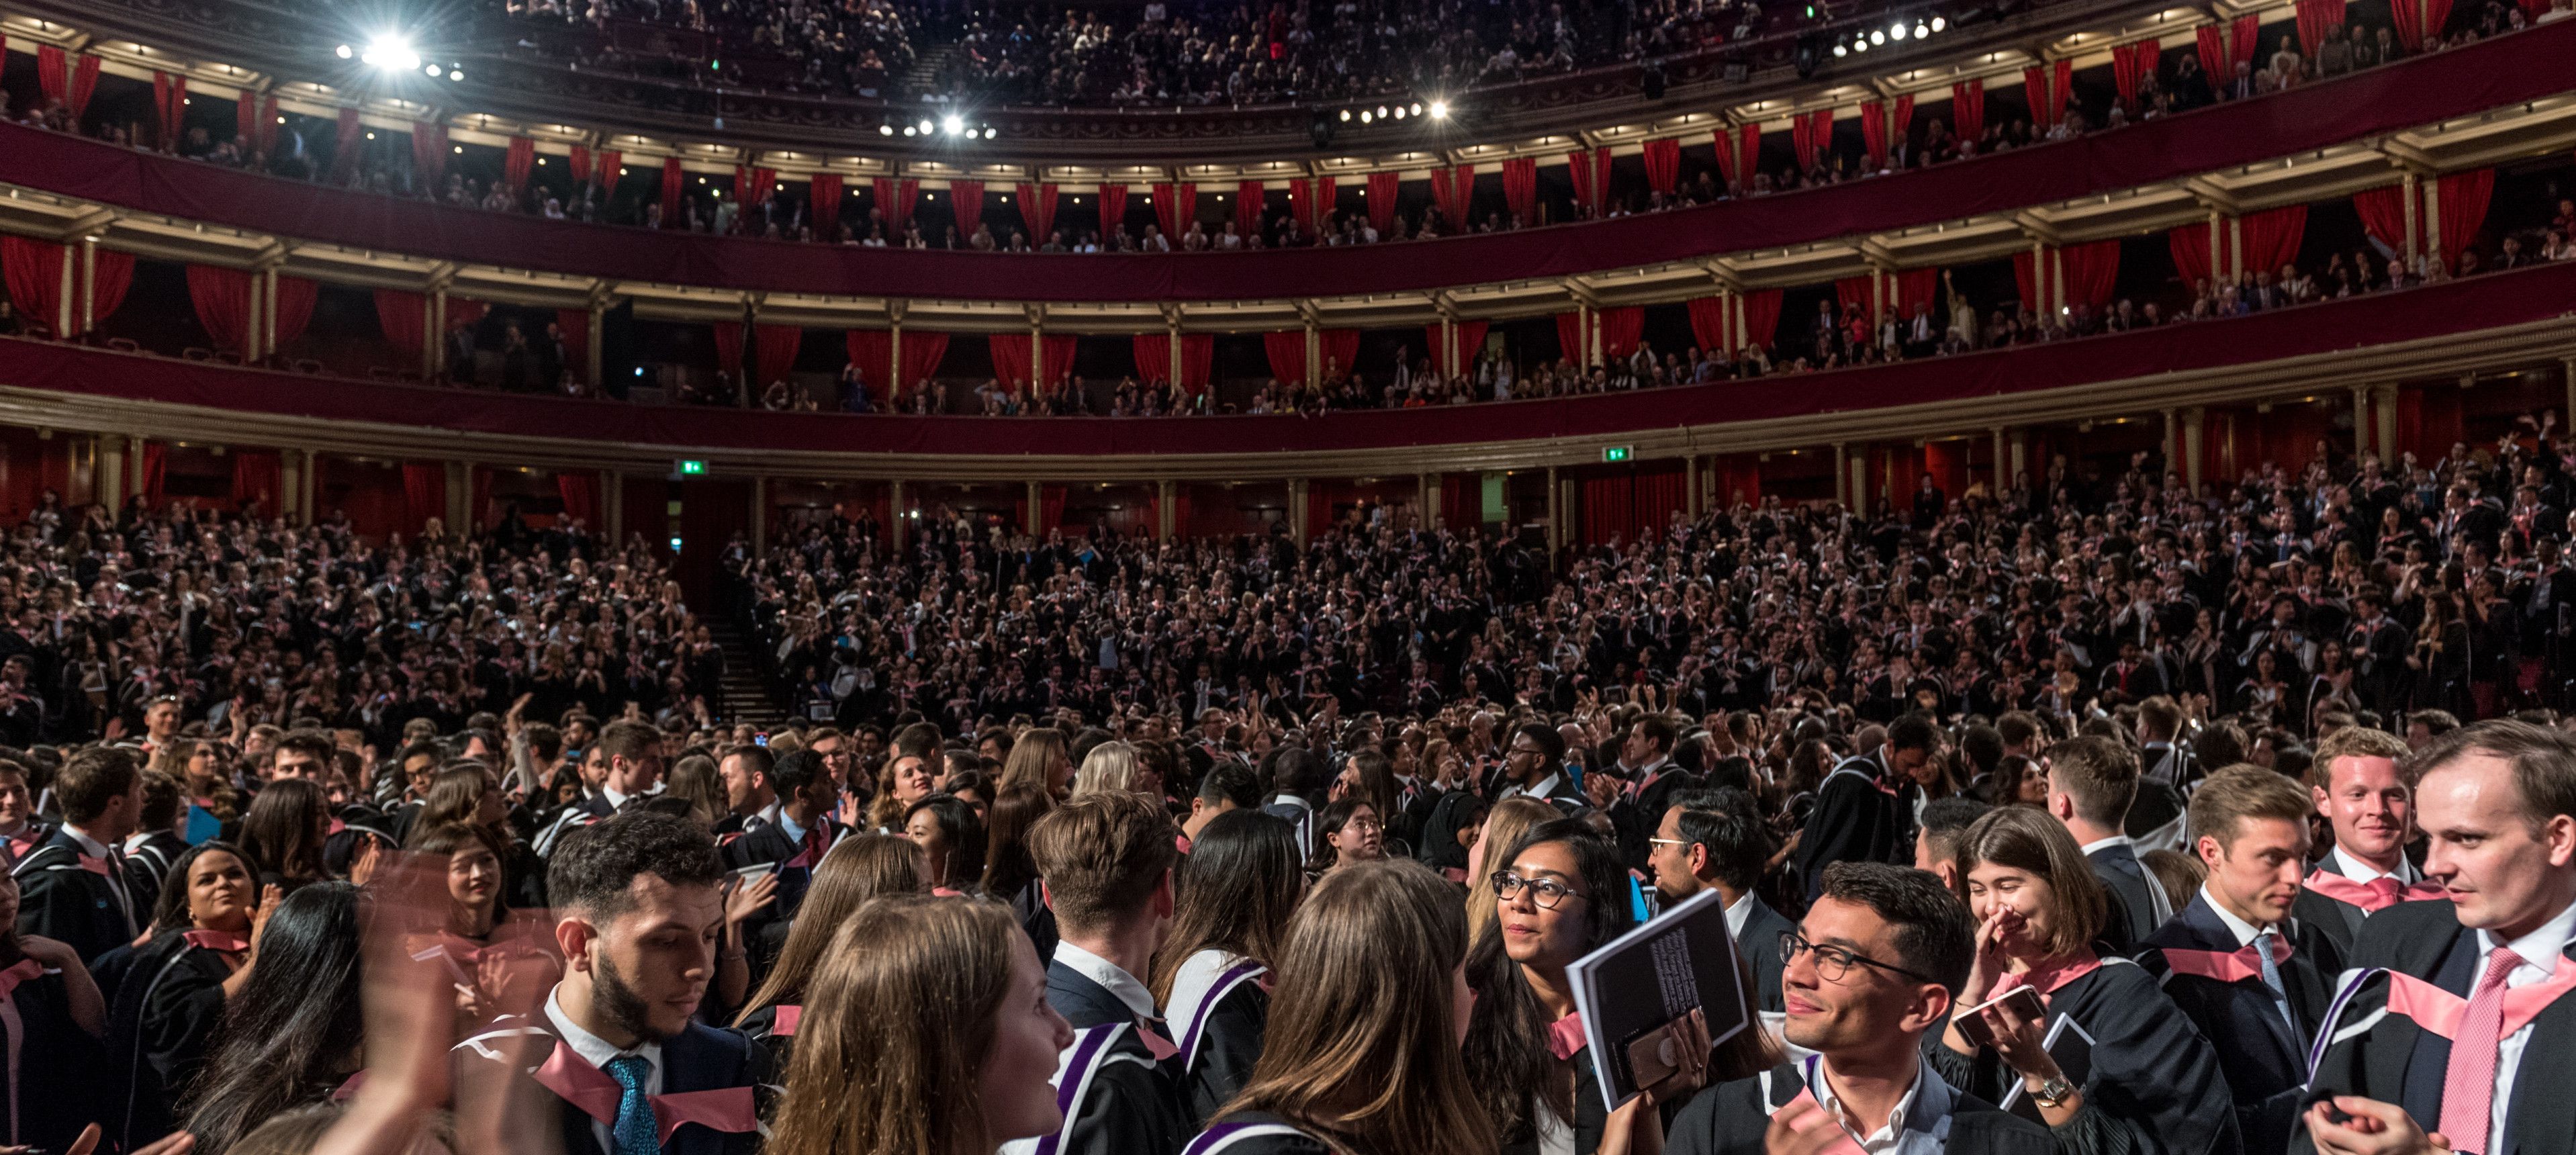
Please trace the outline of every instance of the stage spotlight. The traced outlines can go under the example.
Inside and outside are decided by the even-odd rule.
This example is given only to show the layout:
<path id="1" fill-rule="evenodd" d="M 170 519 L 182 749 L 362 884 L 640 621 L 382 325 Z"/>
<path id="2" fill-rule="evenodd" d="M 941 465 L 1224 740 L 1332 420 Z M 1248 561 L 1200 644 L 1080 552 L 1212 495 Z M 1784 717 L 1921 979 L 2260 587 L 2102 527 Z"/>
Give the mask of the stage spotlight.
<path id="1" fill-rule="evenodd" d="M 1838 42 L 1833 49 L 1833 55 L 1838 58 L 1842 58 L 1847 56 L 1849 52 L 1849 47 Z"/>
<path id="2" fill-rule="evenodd" d="M 1424 111 L 1424 107 L 1420 102 L 1416 101 L 1410 105 L 1410 111 L 1415 115 L 1421 115 Z"/>
<path id="3" fill-rule="evenodd" d="M 1869 35 L 1869 42 L 1873 45 L 1879 45 L 1885 43 L 1885 33 L 1874 29 Z"/>
<path id="4" fill-rule="evenodd" d="M 363 62 L 380 69 L 405 71 L 423 67 L 422 57 L 404 40 L 396 36 L 385 36 L 372 41 L 360 58 Z"/>
<path id="5" fill-rule="evenodd" d="M 1918 22 L 1913 29 L 1913 34 L 1915 38 L 1919 40 L 1927 38 L 1931 34 L 1928 25 Z"/>
<path id="6" fill-rule="evenodd" d="M 1888 32 L 1890 39 L 1901 42 L 1906 38 L 1908 30 L 1906 25 L 1901 22 L 1892 25 Z"/>
<path id="7" fill-rule="evenodd" d="M 425 67 L 424 71 L 426 76 L 433 79 L 437 78 L 441 73 L 442 70 L 435 64 L 430 64 Z"/>
<path id="8" fill-rule="evenodd" d="M 1386 118 L 1389 114 L 1389 109 L 1383 105 L 1379 105 L 1376 110 L 1378 118 Z"/>
<path id="9" fill-rule="evenodd" d="M 1864 53 L 1868 50 L 1870 42 L 1865 38 L 1856 38 L 1852 45 L 1853 52 L 1857 52 Z"/>
<path id="10" fill-rule="evenodd" d="M 335 49 L 335 54 L 339 59 L 346 60 L 352 59 L 355 54 L 350 45 L 340 44 Z"/>
<path id="11" fill-rule="evenodd" d="M 1362 110 L 1359 116 L 1361 124 L 1367 124 L 1371 122 L 1373 118 L 1372 114 L 1366 110 Z"/>
<path id="12" fill-rule="evenodd" d="M 997 130 L 987 125 L 984 130 L 984 134 L 985 139 L 990 140 L 995 139 L 998 135 Z"/>
<path id="13" fill-rule="evenodd" d="M 953 136 L 960 134 L 964 129 L 962 118 L 952 113 L 942 119 L 941 128 L 947 134 Z"/>
<path id="14" fill-rule="evenodd" d="M 907 138 L 911 138 L 917 136 L 917 130 L 915 126 L 907 125 L 902 129 L 903 135 Z"/>
<path id="15" fill-rule="evenodd" d="M 1404 119 L 1407 115 L 1406 107 L 1398 106 L 1394 109 L 1392 114 L 1394 118 L 1399 120 Z"/>
<path id="16" fill-rule="evenodd" d="M 935 130 L 934 122 L 930 119 L 926 117 L 918 125 L 919 134 L 926 136 L 932 134 Z"/>
<path id="17" fill-rule="evenodd" d="M 880 136 L 891 136 L 895 133 L 893 127 L 889 124 L 880 124 Z"/>
<path id="18" fill-rule="evenodd" d="M 1931 32 L 1938 33 L 1945 30 L 1947 23 L 1944 17 L 1936 15 L 1931 20 L 1929 25 Z"/>
<path id="19" fill-rule="evenodd" d="M 1442 100 L 1434 100 L 1429 107 L 1429 115 L 1436 120 L 1444 120 L 1448 117 L 1450 109 L 1447 103 Z"/>
<path id="20" fill-rule="evenodd" d="M 464 75 L 461 69 L 451 69 L 448 74 L 448 78 L 453 82 L 460 82 L 464 79 Z"/>
<path id="21" fill-rule="evenodd" d="M 1353 115 L 1352 111 L 1348 109 L 1342 109 L 1339 114 L 1339 119 L 1344 122 L 1350 121 Z"/>

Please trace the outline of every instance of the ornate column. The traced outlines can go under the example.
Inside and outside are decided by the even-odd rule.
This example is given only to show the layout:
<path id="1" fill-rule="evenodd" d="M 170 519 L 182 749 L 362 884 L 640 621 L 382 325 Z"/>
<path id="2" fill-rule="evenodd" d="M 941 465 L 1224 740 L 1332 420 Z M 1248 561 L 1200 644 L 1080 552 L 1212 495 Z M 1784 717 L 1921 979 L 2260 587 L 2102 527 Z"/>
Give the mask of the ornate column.
<path id="1" fill-rule="evenodd" d="M 2204 477 L 2204 453 L 2206 414 L 2202 407 L 2194 406 L 2182 411 L 2183 469 L 2185 481 L 2194 494 L 2198 492 Z"/>

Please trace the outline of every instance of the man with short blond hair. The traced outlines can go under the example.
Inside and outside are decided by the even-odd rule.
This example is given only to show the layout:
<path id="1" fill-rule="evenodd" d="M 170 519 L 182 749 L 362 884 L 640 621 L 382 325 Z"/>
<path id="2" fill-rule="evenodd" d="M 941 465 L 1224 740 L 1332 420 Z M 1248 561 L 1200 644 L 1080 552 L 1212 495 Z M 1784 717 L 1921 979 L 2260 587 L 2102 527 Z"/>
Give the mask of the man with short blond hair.
<path id="1" fill-rule="evenodd" d="M 2333 846 L 2316 860 L 2294 912 L 2348 953 L 2366 918 L 2403 900 L 2442 898 L 2439 888 L 2424 885 L 2421 872 L 2406 858 L 2405 849 L 2414 834 L 2412 794 L 2397 767 L 2411 752 L 2405 740 L 2384 731 L 2354 725 L 2337 731 L 2320 741 L 2307 777 L 2314 810 L 2329 821 Z"/>
<path id="2" fill-rule="evenodd" d="M 1054 808 L 1030 827 L 1028 847 L 1061 935 L 1047 972 L 1047 1000 L 1075 1029 L 1075 1043 L 1064 1052 L 1059 1086 L 1076 1089 L 1054 1149 L 1063 1155 L 1168 1155 L 1181 1149 L 1190 1121 L 1179 1088 L 1154 1055 L 1167 1051 L 1170 1035 L 1144 982 L 1174 911 L 1173 872 L 1179 857 L 1171 822 L 1159 803 L 1127 790 L 1080 795 Z"/>

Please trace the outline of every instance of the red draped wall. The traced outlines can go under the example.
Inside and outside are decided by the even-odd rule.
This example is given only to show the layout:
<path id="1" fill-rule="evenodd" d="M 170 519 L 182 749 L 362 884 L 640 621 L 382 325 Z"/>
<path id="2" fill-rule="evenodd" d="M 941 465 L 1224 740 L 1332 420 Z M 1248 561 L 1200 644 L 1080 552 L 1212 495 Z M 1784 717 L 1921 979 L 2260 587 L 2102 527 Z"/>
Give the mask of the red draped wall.
<path id="1" fill-rule="evenodd" d="M 445 517 L 446 470 L 442 463 L 405 462 L 402 466 L 402 477 L 406 511 L 405 527 L 415 533 L 421 532 L 427 521 Z M 459 527 L 447 527 L 452 531 Z"/>
<path id="2" fill-rule="evenodd" d="M 757 327 L 755 352 L 760 377 L 765 388 L 766 382 L 784 379 L 793 369 L 803 333 L 801 327 L 790 325 L 761 325 Z"/>
<path id="3" fill-rule="evenodd" d="M 1865 315 L 1872 315 L 1873 275 L 1868 276 L 1841 278 L 1834 282 L 1837 300 L 1841 308 L 1846 311 L 1856 310 Z"/>
<path id="4" fill-rule="evenodd" d="M 1745 328 L 1739 346 L 1739 352 L 1742 343 L 1758 344 L 1767 349 L 1776 343 L 1779 317 L 1782 306 L 1783 290 L 1767 289 L 1741 294 Z"/>
<path id="5" fill-rule="evenodd" d="M 1138 378 L 1146 382 L 1169 380 L 1173 375 L 1170 359 L 1171 345 L 1169 334 L 1161 333 L 1139 333 L 1131 337 L 1131 354 Z"/>
<path id="6" fill-rule="evenodd" d="M 1560 356 L 1580 368 L 1587 368 L 1590 359 L 1588 345 L 1583 336 L 1582 315 L 1578 312 L 1567 312 L 1554 315 L 1560 346 Z"/>
<path id="7" fill-rule="evenodd" d="M 1810 170 L 1816 167 L 1830 138 L 1830 121 L 1827 122 L 1827 131 L 1823 140 L 1819 140 L 1813 118 L 1805 115 L 1792 116 L 1792 151 L 1801 170 Z M 1829 117 L 1831 110 L 1823 110 Z"/>
<path id="8" fill-rule="evenodd" d="M 845 353 L 848 363 L 858 367 L 874 398 L 885 399 L 891 396 L 896 382 L 889 381 L 892 371 L 892 333 L 884 330 L 850 330 L 845 333 Z"/>
<path id="9" fill-rule="evenodd" d="M 290 348 L 300 339 L 308 325 L 318 296 L 318 283 L 303 278 L 280 276 L 277 280 L 275 299 L 276 316 L 270 328 L 275 344 L 264 353 L 272 357 L 279 351 Z"/>
<path id="10" fill-rule="evenodd" d="M 1328 379 L 1336 373 L 1349 374 L 1355 371 L 1360 331 L 1347 329 L 1324 329 L 1318 333 L 1318 349 L 1325 360 L 1323 371 Z"/>
<path id="11" fill-rule="evenodd" d="M 39 87 L 46 99 L 63 103 L 76 123 L 82 118 L 95 87 L 101 63 L 98 58 L 83 53 L 74 63 L 60 46 L 42 45 L 37 50 Z"/>
<path id="12" fill-rule="evenodd" d="M 2066 246 L 2061 252 L 2064 291 L 2069 303 L 2098 309 L 2110 303 L 2120 262 L 2120 242 L 2116 240 Z"/>
<path id="13" fill-rule="evenodd" d="M 1206 392 L 1212 377 L 1213 351 L 1213 335 L 1192 334 L 1182 336 L 1182 378 L 1179 384 L 1187 392 L 1194 395 Z"/>
<path id="14" fill-rule="evenodd" d="M 1581 487 L 1580 542 L 1586 546 L 1606 544 L 1615 536 L 1624 541 L 1634 538 L 1633 479 L 1627 476 L 1585 479 Z"/>
<path id="15" fill-rule="evenodd" d="M 2242 218 L 2243 268 L 2250 273 L 2276 270 L 2295 261 L 2302 245 L 2307 211 L 2305 205 L 2295 205 L 2249 214 Z"/>
<path id="16" fill-rule="evenodd" d="M 2399 184 L 2357 193 L 2353 197 L 2354 206 L 2369 236 L 2392 250 L 2403 252 L 2406 241 L 2405 205 L 2405 185 Z"/>
<path id="17" fill-rule="evenodd" d="M 1673 138 L 1662 138 L 1647 141 L 1643 147 L 1642 159 L 1649 187 L 1653 191 L 1669 194 L 1675 191 L 1678 182 L 1680 141 Z M 1601 166 L 1600 184 L 1606 190 L 1608 183 L 1608 169 L 1606 163 Z"/>
<path id="18" fill-rule="evenodd" d="M 1431 169 L 1430 178 L 1434 202 L 1443 219 L 1446 233 L 1454 234 L 1464 230 L 1467 224 L 1465 191 L 1472 186 L 1472 167 L 1465 164 L 1453 168 L 1444 166 Z"/>
<path id="19" fill-rule="evenodd" d="M 1728 332 L 1727 302 L 1717 296 L 1690 299 L 1686 304 L 1689 319 L 1695 340 L 1703 350 L 1723 350 L 1731 355 L 1733 351 Z"/>
<path id="20" fill-rule="evenodd" d="M 1514 158 L 1502 162 L 1502 182 L 1506 205 L 1514 219 L 1523 226 L 1533 223 L 1535 202 L 1535 160 L 1531 158 Z"/>
<path id="21" fill-rule="evenodd" d="M 2440 256 L 2446 267 L 2455 267 L 2458 255 L 2468 247 L 2486 218 L 2493 188 L 2494 170 L 2490 168 L 2442 176 L 2438 186 L 2440 234 L 2439 240 Z"/>
<path id="22" fill-rule="evenodd" d="M 218 349 L 238 351 L 244 348 L 250 314 L 253 276 L 246 272 L 190 263 L 186 269 L 186 279 L 197 316 Z"/>
<path id="23" fill-rule="evenodd" d="M 1006 385 L 1015 388 L 1025 388 L 1031 380 L 1033 351 L 1032 338 L 1018 334 L 991 334 L 986 337 L 989 355 L 994 367 L 996 378 Z"/>
<path id="24" fill-rule="evenodd" d="M 1295 178 L 1290 181 L 1287 189 L 1291 220 L 1304 232 L 1310 235 L 1314 233 L 1318 215 L 1316 192 L 1312 178 Z"/>
<path id="25" fill-rule="evenodd" d="M 1053 183 L 1035 183 L 1021 182 L 1016 187 L 1021 215 L 1029 233 L 1031 247 L 1044 246 L 1052 234 L 1059 192 L 1058 186 Z"/>
<path id="26" fill-rule="evenodd" d="M 1369 174 L 1365 188 L 1366 208 L 1370 225 L 1384 237 L 1390 233 L 1396 218 L 1399 190 L 1399 174 L 1389 171 Z"/>
<path id="27" fill-rule="evenodd" d="M 1042 365 L 1044 383 L 1051 384 L 1061 381 L 1070 375 L 1077 339 L 1072 336 L 1050 336 L 1043 337 L 1041 344 L 1044 361 Z"/>
<path id="28" fill-rule="evenodd" d="M 1305 379 L 1305 338 L 1303 330 L 1263 333 L 1264 347 L 1271 373 L 1279 382 L 1291 386 L 1301 385 Z"/>
<path id="29" fill-rule="evenodd" d="M 1872 169 L 1883 169 L 1888 165 L 1889 152 L 1884 101 L 1869 101 L 1860 106 L 1860 119 L 1865 153 Z"/>
<path id="30" fill-rule="evenodd" d="M 260 517 L 275 517 L 281 509 L 282 465 L 280 456 L 276 451 L 235 449 L 231 453 L 233 470 L 231 496 L 236 504 L 248 502 Z"/>
<path id="31" fill-rule="evenodd" d="M 2303 54 L 2314 59 L 2330 28 L 2346 24 L 2347 0 L 2296 0 L 2294 7 L 2297 31 Z M 2391 7 L 2397 6 L 2403 0 L 2393 0 Z"/>
<path id="32" fill-rule="evenodd" d="M 1593 153 L 1578 149 L 1568 154 L 1569 179 L 1572 185 L 1572 199 L 1578 209 L 1594 208 L 1598 206 L 1601 185 L 1595 180 Z"/>
<path id="33" fill-rule="evenodd" d="M 53 332 L 59 319 L 64 261 L 73 261 L 76 282 L 80 276 L 76 252 L 65 246 L 13 235 L 0 238 L 0 267 L 5 267 L 6 290 L 14 307 L 27 320 Z M 102 248 L 97 249 L 91 283 L 87 286 L 93 321 L 104 321 L 118 309 L 130 285 L 135 261 L 131 255 Z M 83 330 L 80 288 L 76 283 L 68 336 L 78 336 Z"/>
<path id="34" fill-rule="evenodd" d="M 951 180 L 949 190 L 952 201 L 952 211 L 961 244 L 970 239 L 980 224 L 980 216 L 983 205 L 983 185 L 979 180 Z"/>
<path id="35" fill-rule="evenodd" d="M 504 161 L 504 184 L 514 192 L 523 188 L 532 173 L 535 158 L 533 140 L 523 137 L 512 137 L 507 144 Z"/>
<path id="36" fill-rule="evenodd" d="M 1636 352 L 1642 340 L 1643 308 L 1636 306 L 1600 310 L 1597 315 L 1603 350 L 1610 357 L 1626 357 Z"/>
<path id="37" fill-rule="evenodd" d="M 1899 271 L 1891 276 L 1894 287 L 1894 304 L 1902 315 L 1910 316 L 1915 306 L 1919 304 L 1928 308 L 1932 303 L 1939 284 L 1939 269 L 1923 268 Z"/>
<path id="38" fill-rule="evenodd" d="M 563 516 L 566 521 L 578 520 L 595 530 L 599 527 L 599 476 L 595 472 L 576 470 L 559 472 L 554 476 L 563 507 Z"/>

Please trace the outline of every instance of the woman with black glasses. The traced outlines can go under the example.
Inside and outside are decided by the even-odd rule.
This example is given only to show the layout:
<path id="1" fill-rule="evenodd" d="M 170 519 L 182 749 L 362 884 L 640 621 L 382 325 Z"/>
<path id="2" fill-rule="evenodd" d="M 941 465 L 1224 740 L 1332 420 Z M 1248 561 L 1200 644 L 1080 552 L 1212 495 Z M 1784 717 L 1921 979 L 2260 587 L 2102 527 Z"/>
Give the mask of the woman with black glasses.
<path id="1" fill-rule="evenodd" d="M 2108 914 L 2110 899 L 2065 826 L 2041 810 L 2016 807 L 1995 810 L 1968 827 L 1957 853 L 1957 888 L 1976 924 L 1974 961 L 1940 1045 L 1924 1049 L 1951 1085 L 2011 1108 L 2008 1096 L 2026 1098 L 2049 1127 L 2062 1155 L 2234 1155 L 2243 1145 L 2213 1049 L 2147 972 L 2125 959 L 2099 957 L 2091 947 Z M 2091 1039 L 2085 1070 L 2067 1071 L 2044 1042 L 2062 1020 Z M 2045 1014 L 2030 1018 L 2002 1003 L 1978 1011 L 1986 1002 L 2025 985 L 2038 993 Z"/>

